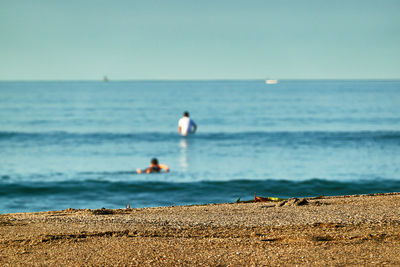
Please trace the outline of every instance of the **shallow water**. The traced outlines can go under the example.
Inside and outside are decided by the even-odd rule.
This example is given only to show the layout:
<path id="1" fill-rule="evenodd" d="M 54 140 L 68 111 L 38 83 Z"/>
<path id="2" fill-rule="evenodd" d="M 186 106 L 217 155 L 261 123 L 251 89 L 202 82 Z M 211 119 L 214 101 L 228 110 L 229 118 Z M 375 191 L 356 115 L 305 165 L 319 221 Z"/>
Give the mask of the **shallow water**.
<path id="1" fill-rule="evenodd" d="M 252 198 L 255 191 L 259 195 L 283 197 L 353 194 L 400 191 L 400 81 L 282 81 L 276 85 L 267 85 L 262 81 L 187 81 L 183 82 L 165 81 L 131 82 L 0 82 L 0 213 L 73 208 L 123 208 L 128 202 L 134 207 L 227 202 Z M 188 110 L 198 125 L 198 133 L 185 139 L 177 134 L 177 123 L 184 110 Z M 134 170 L 147 167 L 152 156 L 171 167 L 169 174 L 137 175 Z"/>

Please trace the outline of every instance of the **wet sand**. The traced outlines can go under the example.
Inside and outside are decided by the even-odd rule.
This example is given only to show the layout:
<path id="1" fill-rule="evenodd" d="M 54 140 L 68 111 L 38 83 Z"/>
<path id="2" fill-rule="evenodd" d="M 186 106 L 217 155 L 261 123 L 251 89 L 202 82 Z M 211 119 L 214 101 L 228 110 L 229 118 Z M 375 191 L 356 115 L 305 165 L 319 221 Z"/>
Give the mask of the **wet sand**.
<path id="1" fill-rule="evenodd" d="M 47 265 L 162 266 L 182 265 L 187 266 L 275 266 L 364 265 L 400 265 L 400 193 L 330 197 L 275 202 L 241 203 L 192 206 L 110 210 L 69 210 L 32 213 L 4 214 L 0 216 L 0 265 Z"/>

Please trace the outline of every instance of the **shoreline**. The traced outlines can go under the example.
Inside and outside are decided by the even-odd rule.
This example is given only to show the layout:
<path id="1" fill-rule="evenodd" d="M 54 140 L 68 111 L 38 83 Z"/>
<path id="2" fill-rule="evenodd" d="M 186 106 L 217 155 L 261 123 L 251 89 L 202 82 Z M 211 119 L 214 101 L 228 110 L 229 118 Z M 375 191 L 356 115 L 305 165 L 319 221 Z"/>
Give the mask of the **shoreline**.
<path id="1" fill-rule="evenodd" d="M 133 209 L 66 210 L 29 213 L 0 214 L 0 262 L 4 265 L 143 265 L 191 265 L 233 266 L 304 265 L 400 265 L 400 255 L 396 252 L 400 246 L 400 193 L 389 193 L 361 195 L 334 196 L 251 203 L 236 203 L 143 208 Z"/>

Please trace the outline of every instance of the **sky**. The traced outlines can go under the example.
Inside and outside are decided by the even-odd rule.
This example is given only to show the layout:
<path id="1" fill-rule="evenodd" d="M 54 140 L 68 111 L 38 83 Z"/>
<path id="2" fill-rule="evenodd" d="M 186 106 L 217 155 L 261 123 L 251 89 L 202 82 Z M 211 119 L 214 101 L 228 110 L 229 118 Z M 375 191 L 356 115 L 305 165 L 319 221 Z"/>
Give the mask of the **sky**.
<path id="1" fill-rule="evenodd" d="M 105 75 L 111 80 L 154 80 L 255 79 L 275 78 L 280 79 L 400 79 L 400 0 L 245 0 L 241 1 L 209 0 L 113 0 L 0 0 L 0 80 L 101 80 Z"/>

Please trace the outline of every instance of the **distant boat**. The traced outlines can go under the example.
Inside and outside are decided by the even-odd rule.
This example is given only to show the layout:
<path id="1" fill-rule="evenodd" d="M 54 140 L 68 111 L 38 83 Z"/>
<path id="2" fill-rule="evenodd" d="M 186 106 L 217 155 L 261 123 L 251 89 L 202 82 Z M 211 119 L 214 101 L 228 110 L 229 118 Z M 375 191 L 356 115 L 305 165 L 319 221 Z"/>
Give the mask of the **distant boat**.
<path id="1" fill-rule="evenodd" d="M 272 79 L 266 79 L 265 82 L 267 84 L 277 84 L 278 82 L 278 80 Z"/>
<path id="2" fill-rule="evenodd" d="M 104 76 L 103 80 L 104 82 L 108 82 L 109 81 L 107 77 L 108 76 Z"/>

